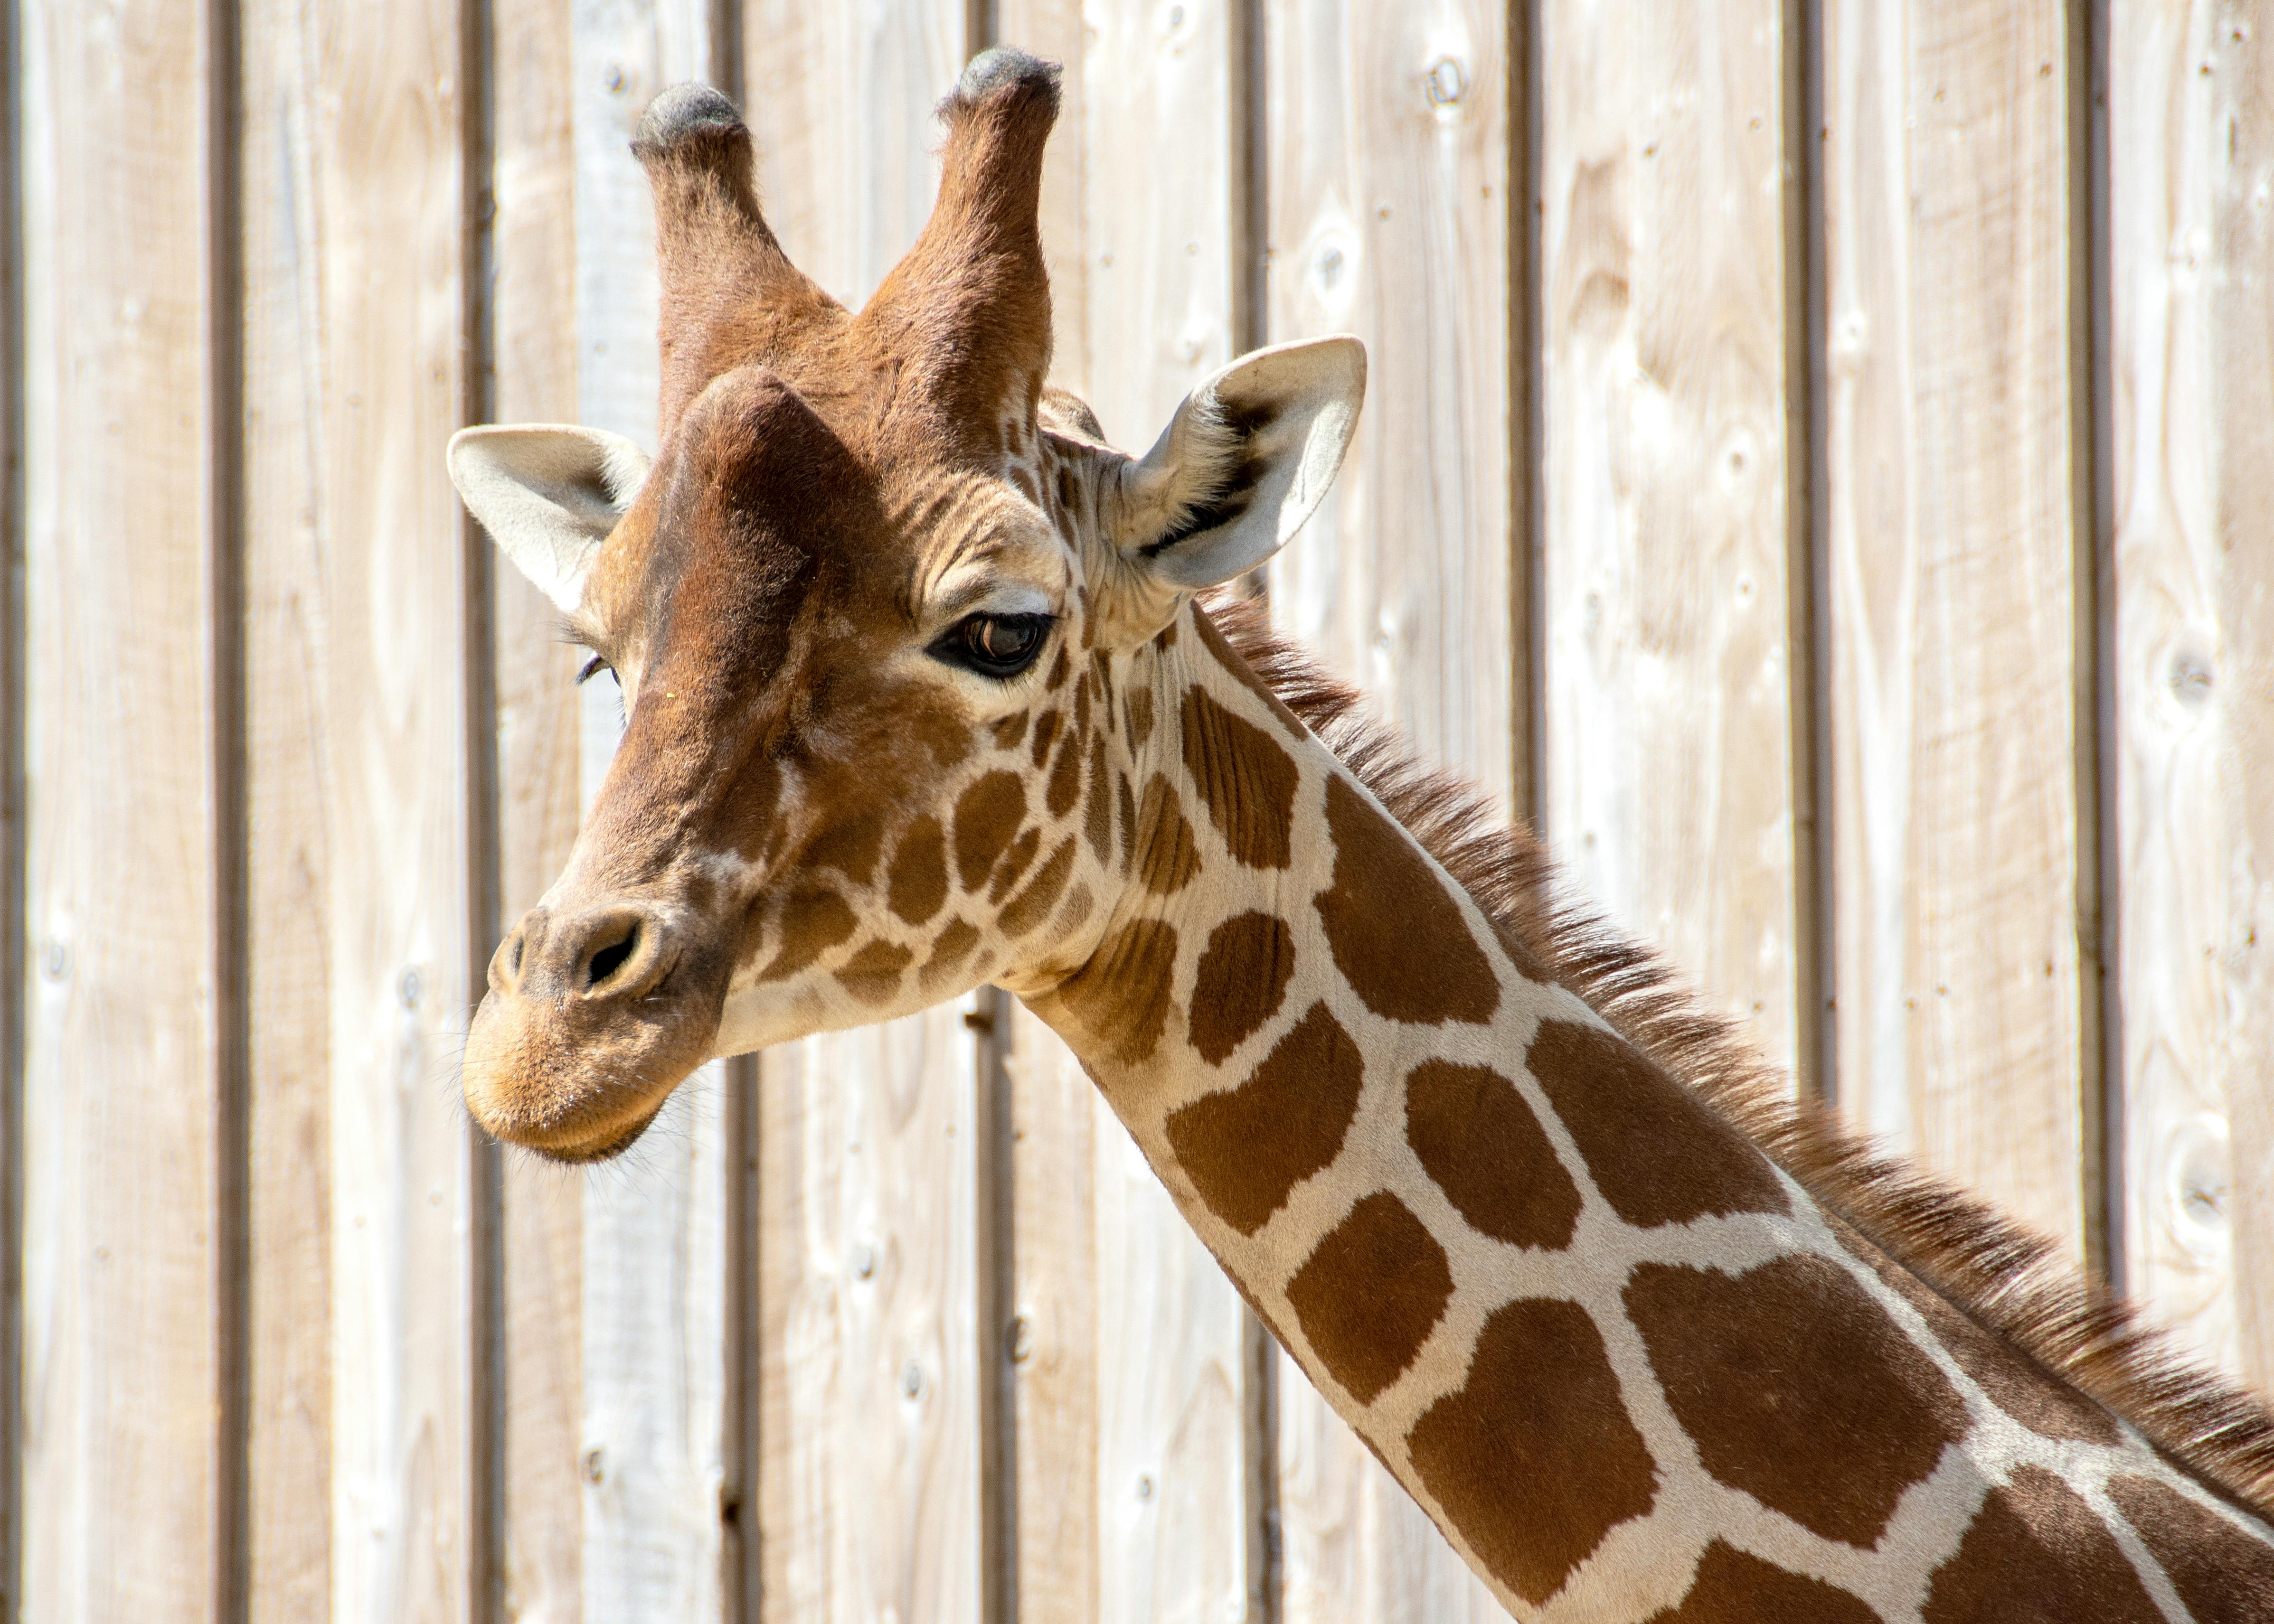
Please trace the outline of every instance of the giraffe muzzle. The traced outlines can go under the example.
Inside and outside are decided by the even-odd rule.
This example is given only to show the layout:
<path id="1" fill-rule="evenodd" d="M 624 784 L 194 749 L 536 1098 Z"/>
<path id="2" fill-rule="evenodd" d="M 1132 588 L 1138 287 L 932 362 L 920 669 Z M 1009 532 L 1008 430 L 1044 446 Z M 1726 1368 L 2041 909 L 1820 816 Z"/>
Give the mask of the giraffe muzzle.
<path id="1" fill-rule="evenodd" d="M 702 950 L 699 929 L 664 909 L 639 902 L 617 901 L 580 909 L 532 909 L 501 944 L 489 967 L 489 989 L 469 1032 L 463 1076 L 469 1112 L 493 1136 L 563 1162 L 590 1162 L 614 1155 L 636 1140 L 677 1085 L 707 1057 L 717 1035 L 725 986 L 725 956 Z"/>

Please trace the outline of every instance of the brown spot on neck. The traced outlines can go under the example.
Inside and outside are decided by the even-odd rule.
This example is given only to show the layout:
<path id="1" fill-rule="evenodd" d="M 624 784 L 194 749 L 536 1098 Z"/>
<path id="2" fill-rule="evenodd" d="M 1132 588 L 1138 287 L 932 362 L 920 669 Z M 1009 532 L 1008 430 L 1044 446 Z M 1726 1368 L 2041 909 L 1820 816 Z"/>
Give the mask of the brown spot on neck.
<path id="1" fill-rule="evenodd" d="M 1360 1052 L 1323 1003 L 1316 1004 L 1278 1041 L 1246 1081 L 1234 1089 L 1205 1096 L 1171 1113 L 1166 1132 L 1177 1162 L 1209 1209 L 1231 1227 L 1252 1236 L 1284 1203 L 1296 1185 L 1333 1162 L 1357 1109 L 1365 1069 Z"/>
<path id="2" fill-rule="evenodd" d="M 1871 1267 L 1882 1280 L 1921 1315 L 1932 1336 L 1993 1402 L 2013 1418 L 2044 1437 L 2115 1445 L 2122 1435 L 2109 1413 L 2048 1372 L 2026 1353 L 1966 1316 L 1962 1311 L 1835 1216 L 1829 1220 L 1845 1248 Z"/>
<path id="3" fill-rule="evenodd" d="M 1314 899 L 1337 967 L 1369 1009 L 1389 1019 L 1435 1025 L 1448 1019 L 1480 1023 L 1489 1020 L 1498 1007 L 1501 989 L 1487 959 L 1443 883 L 1411 838 L 1338 775 L 1327 782 L 1326 815 L 1336 848 L 1331 886 Z"/>
<path id="4" fill-rule="evenodd" d="M 2047 1470 L 2023 1465 L 2003 1485 L 1992 1490 L 1954 1556 L 1931 1575 L 1923 1624 L 2163 1624 L 2163 1616 L 2106 1526 L 2081 1497 Z"/>
<path id="5" fill-rule="evenodd" d="M 1112 849 L 1113 794 L 1103 738 L 1095 738 L 1090 754 L 1084 820 L 1085 834 L 1100 864 L 1110 861 Z"/>
<path id="6" fill-rule="evenodd" d="M 2274 1535 L 2262 1526 L 2253 1532 L 2163 1484 L 2144 1477 L 2121 1476 L 2110 1480 L 2106 1492 L 2164 1570 L 2196 1624 L 2261 1624 L 2274 1618 Z"/>
<path id="7" fill-rule="evenodd" d="M 1061 841 L 1026 889 L 1005 906 L 997 922 L 1005 936 L 1014 939 L 1023 936 L 1041 923 L 1063 891 L 1072 870 L 1075 842 L 1071 836 Z"/>
<path id="8" fill-rule="evenodd" d="M 1714 1270 L 1645 1263 L 1632 1271 L 1623 1297 L 1672 1409 L 1695 1442 L 1707 1472 L 1826 1538 L 1867 1548 L 1876 1543 L 1906 1490 L 1926 1477 L 1969 1425 L 1965 1407 L 1946 1377 L 1845 1268 L 1826 1258 L 1792 1255 L 1734 1277 Z"/>
<path id="9" fill-rule="evenodd" d="M 1643 1227 L 1688 1221 L 1703 1215 L 1789 1211 L 1787 1198 L 1766 1156 L 1688 1090 L 1667 1076 L 1623 1038 L 1571 1020 L 1541 1021 L 1527 1053 L 1526 1064 L 1583 1155 L 1597 1187 L 1625 1222 Z"/>
<path id="10" fill-rule="evenodd" d="M 1287 1295 L 1306 1340 L 1329 1373 L 1359 1404 L 1369 1403 L 1411 1366 L 1452 1297 L 1453 1284 L 1446 1252 L 1419 1219 L 1392 1192 L 1378 1192 L 1363 1199 L 1319 1244 L 1288 1283 Z"/>
<path id="11" fill-rule="evenodd" d="M 1163 774 L 1155 773 L 1148 781 L 1136 816 L 1135 846 L 1138 880 L 1154 895 L 1171 895 L 1182 889 L 1201 869 L 1201 861 L 1190 827 L 1181 814 L 1176 791 Z"/>
<path id="12" fill-rule="evenodd" d="M 1084 966 L 1058 986 L 1055 997 L 1073 1020 L 1096 1040 L 1099 1059 L 1122 1066 L 1139 1064 L 1152 1055 L 1171 1011 L 1177 937 L 1174 929 L 1161 920 L 1140 919 L 1126 922 L 1110 935 Z M 1085 1049 L 1084 1060 L 1094 1058 Z"/>
<path id="13" fill-rule="evenodd" d="M 1193 1049 L 1211 1064 L 1221 1064 L 1242 1041 L 1260 1028 L 1279 1008 L 1293 971 L 1295 951 L 1291 929 L 1275 915 L 1251 911 L 1229 919 L 1214 929 L 1198 964 L 1186 1035 Z"/>
<path id="14" fill-rule="evenodd" d="M 1407 1140 L 1426 1170 L 1472 1229 L 1495 1239 L 1519 1246 L 1555 1249 L 1570 1244 L 1581 1208 L 1581 1198 L 1536 1118 L 1510 1080 L 1487 1067 L 1430 1060 L 1415 1068 L 1406 1079 L 1405 1128 Z"/>
<path id="15" fill-rule="evenodd" d="M 1569 1301 L 1531 1297 L 1495 1310 L 1480 1335 L 1463 1387 L 1436 1402 L 1419 1419 L 1406 1439 L 1414 1470 L 1480 1562 L 1508 1589 L 1535 1605 L 1547 1600 L 1616 1524 L 1648 1513 L 1655 1500 L 1656 1474 L 1647 1447 L 1628 1415 L 1600 1332 L 1585 1310 Z"/>
<path id="16" fill-rule="evenodd" d="M 1047 783 L 1045 804 L 1052 817 L 1063 817 L 1073 808 L 1081 793 L 1083 761 L 1081 733 L 1070 733 L 1061 743 Z"/>
<path id="17" fill-rule="evenodd" d="M 1253 869 L 1284 869 L 1291 861 L 1293 803 L 1300 776 L 1292 757 L 1266 733 L 1230 711 L 1197 685 L 1186 688 L 1182 705 L 1182 757 L 1209 810 L 1209 816 L 1234 860 Z"/>
<path id="18" fill-rule="evenodd" d="M 1815 1578 L 1782 1569 L 1717 1539 L 1708 1545 L 1700 1558 L 1690 1589 L 1678 1606 L 1653 1614 L 1645 1624 L 1882 1624 L 1881 1614 L 1850 1593 Z"/>

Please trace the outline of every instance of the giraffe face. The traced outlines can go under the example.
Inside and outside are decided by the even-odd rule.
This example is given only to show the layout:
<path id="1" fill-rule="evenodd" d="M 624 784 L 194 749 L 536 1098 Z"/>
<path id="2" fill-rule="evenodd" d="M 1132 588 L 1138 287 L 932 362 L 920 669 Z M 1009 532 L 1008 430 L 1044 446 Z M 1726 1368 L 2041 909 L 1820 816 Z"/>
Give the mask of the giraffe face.
<path id="1" fill-rule="evenodd" d="M 1364 362 L 1352 340 L 1286 347 L 1239 362 L 1198 388 L 1143 459 L 1107 447 L 1079 402 L 1041 387 L 1049 319 L 1037 251 L 1023 302 L 994 289 L 995 312 L 1042 325 L 979 365 L 971 277 L 926 238 L 857 318 L 799 284 L 673 326 L 674 240 L 694 229 L 673 210 L 689 164 L 732 199 L 748 138 L 719 143 L 715 116 L 692 131 L 643 132 L 657 186 L 666 274 L 665 437 L 655 462 L 615 437 L 575 429 L 473 429 L 452 442 L 451 469 L 471 508 L 622 686 L 628 726 L 565 872 L 500 947 L 468 1043 L 464 1080 L 471 1109 L 490 1132 L 566 1161 L 606 1156 L 631 1143 L 679 1082 L 706 1058 L 922 1009 L 983 982 L 1071 972 L 1092 946 L 1119 886 L 1144 750 L 1118 699 L 1130 666 L 1193 592 L 1261 562 L 1316 504 L 1349 438 Z M 1014 117 L 1031 74 L 951 117 L 945 211 L 958 192 L 958 152 L 987 111 Z M 738 242 L 718 232 L 689 259 L 714 267 Z"/>

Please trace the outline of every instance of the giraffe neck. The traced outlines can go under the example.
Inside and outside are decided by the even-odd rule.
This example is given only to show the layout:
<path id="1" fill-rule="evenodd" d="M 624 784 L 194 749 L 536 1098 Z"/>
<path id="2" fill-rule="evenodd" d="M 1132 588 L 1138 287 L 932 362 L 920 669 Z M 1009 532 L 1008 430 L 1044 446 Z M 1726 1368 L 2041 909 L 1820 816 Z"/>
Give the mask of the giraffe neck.
<path id="1" fill-rule="evenodd" d="M 2240 1551 L 2274 1607 L 2266 1529 L 2162 1459 L 2136 1432 L 1920 1284 L 1541 968 L 1547 956 L 1482 907 L 1251 673 L 1201 613 L 1116 675 L 1159 729 L 1131 728 L 1136 746 L 1128 885 L 1096 952 L 1071 976 L 1014 988 L 1072 1045 L 1204 1242 L 1308 1376 L 1520 1618 L 2014 1618 L 2073 1590 L 2082 1617 L 2180 1619 L 2205 1545 Z"/>

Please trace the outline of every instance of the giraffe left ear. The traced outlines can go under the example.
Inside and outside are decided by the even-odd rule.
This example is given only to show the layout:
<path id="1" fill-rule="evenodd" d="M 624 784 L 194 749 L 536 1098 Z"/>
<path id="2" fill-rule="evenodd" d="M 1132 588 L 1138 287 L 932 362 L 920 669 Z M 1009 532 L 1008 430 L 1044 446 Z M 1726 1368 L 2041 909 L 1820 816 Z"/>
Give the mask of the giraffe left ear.
<path id="1" fill-rule="evenodd" d="M 1332 483 L 1355 426 L 1366 381 L 1365 346 L 1354 337 L 1337 336 L 1278 345 L 1246 355 L 1204 381 L 1186 397 L 1151 451 L 1123 470 L 1116 539 L 1123 557 L 1136 570 L 1171 588 L 1194 591 L 1231 580 L 1264 561 L 1285 544 L 1311 515 Z"/>

